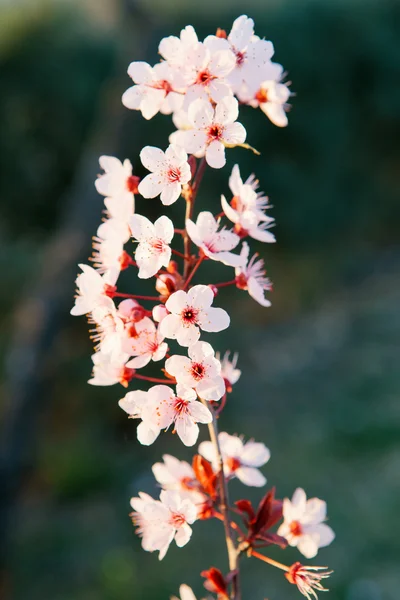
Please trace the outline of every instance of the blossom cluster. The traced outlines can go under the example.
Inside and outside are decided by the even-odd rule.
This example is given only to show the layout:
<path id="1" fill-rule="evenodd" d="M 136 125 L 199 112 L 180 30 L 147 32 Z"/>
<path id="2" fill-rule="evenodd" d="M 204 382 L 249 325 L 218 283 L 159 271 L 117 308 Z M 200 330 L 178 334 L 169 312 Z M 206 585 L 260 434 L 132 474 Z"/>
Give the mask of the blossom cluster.
<path id="1" fill-rule="evenodd" d="M 231 520 L 227 484 L 236 477 L 242 484 L 261 488 L 268 482 L 260 470 L 271 457 L 265 444 L 217 430 L 217 420 L 242 372 L 237 367 L 238 355 L 220 354 L 204 335 L 218 333 L 230 327 L 230 315 L 219 305 L 218 289 L 229 286 L 247 292 L 260 306 L 269 307 L 272 285 L 265 271 L 264 260 L 250 250 L 250 241 L 275 243 L 269 200 L 253 174 L 243 180 L 238 164 L 233 165 L 227 184 L 231 195 L 220 194 L 213 211 L 201 210 L 194 216 L 194 206 L 205 167 L 222 168 L 226 162 L 225 151 L 235 147 L 247 148 L 245 127 L 238 121 L 239 105 L 260 108 L 276 126 L 287 126 L 288 85 L 282 83 L 283 68 L 272 60 L 274 49 L 272 43 L 255 35 L 253 20 L 244 15 L 236 19 L 229 34 L 222 30 L 200 42 L 192 26 L 159 42 L 160 62 L 153 67 L 144 62 L 132 62 L 127 72 L 135 84 L 124 93 L 122 101 L 127 108 L 139 110 L 147 120 L 159 113 L 170 115 L 176 128 L 165 150 L 149 145 L 140 150 L 140 161 L 148 173 L 143 179 L 134 174 L 131 162 L 107 155 L 99 157 L 101 172 L 94 184 L 104 199 L 105 217 L 93 239 L 92 267 L 84 263 L 76 280 L 77 294 L 71 315 L 87 315 L 95 347 L 91 385 L 132 387 L 118 402 L 130 419 L 138 420 L 137 439 L 142 445 L 152 445 L 163 431 L 173 430 L 185 446 L 195 446 L 200 433 L 199 424 L 208 426 L 211 440 L 201 442 L 191 464 L 169 455 L 152 467 L 155 478 L 162 489 L 158 500 L 143 492 L 131 499 L 132 517 L 145 551 L 157 551 L 163 559 L 173 539 L 180 548 L 190 541 L 194 521 L 214 518 L 223 520 L 229 535 L 228 553 L 231 570 L 226 577 L 215 567 L 203 572 L 206 588 L 220 598 L 239 598 L 237 575 L 241 553 L 269 561 L 255 549 L 273 544 L 295 546 L 307 558 L 312 558 L 335 537 L 330 527 L 325 524 L 326 504 L 316 498 L 307 500 L 304 490 L 297 489 L 291 500 L 276 501 L 273 489 L 266 493 L 256 511 L 248 500 L 237 501 L 235 510 L 243 522 L 241 526 Z M 288 581 L 295 584 L 306 597 L 314 596 L 327 572 L 298 563 L 286 568 Z M 180 200 L 185 207 L 184 229 L 177 228 L 169 216 L 163 214 L 153 222 L 139 212 L 148 199 L 159 197 L 164 208 Z M 140 279 L 152 280 L 155 292 L 150 296 L 120 290 L 120 273 L 128 269 Z M 231 271 L 231 277 L 221 282 L 194 282 L 210 260 L 219 262 Z M 181 587 L 181 600 L 194 600 L 193 592 L 186 586 Z M 160 366 L 160 377 L 147 374 L 152 362 Z M 270 530 L 282 521 L 276 533 Z"/>

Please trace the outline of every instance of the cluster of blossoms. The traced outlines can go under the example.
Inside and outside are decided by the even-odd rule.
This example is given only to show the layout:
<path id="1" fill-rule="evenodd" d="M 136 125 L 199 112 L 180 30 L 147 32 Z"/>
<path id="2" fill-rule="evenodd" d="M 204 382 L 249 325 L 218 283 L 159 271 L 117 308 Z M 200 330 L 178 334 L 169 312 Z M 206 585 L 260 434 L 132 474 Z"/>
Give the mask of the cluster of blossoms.
<path id="1" fill-rule="evenodd" d="M 138 419 L 137 438 L 142 445 L 153 444 L 162 431 L 172 430 L 187 447 L 197 444 L 200 423 L 208 426 L 210 441 L 201 441 L 191 464 L 166 454 L 153 468 L 154 477 L 162 489 L 158 500 L 143 492 L 131 499 L 131 516 L 146 552 L 157 551 L 163 559 L 173 539 L 180 548 L 189 542 L 195 521 L 215 518 L 224 522 L 230 570 L 226 575 L 214 567 L 202 572 L 207 590 L 221 598 L 240 600 L 239 558 L 248 555 L 283 569 L 289 582 L 295 584 L 307 598 L 316 597 L 316 590 L 324 590 L 321 581 L 330 574 L 325 568 L 295 564 L 286 567 L 257 551 L 270 545 L 295 546 L 307 558 L 312 558 L 335 537 L 326 523 L 326 503 L 316 498 L 307 500 L 304 490 L 297 488 L 292 499 L 276 500 L 274 488 L 267 492 L 256 509 L 247 499 L 238 500 L 233 508 L 229 502 L 228 483 L 236 477 L 244 486 L 265 487 L 267 479 L 260 470 L 271 457 L 266 445 L 217 430 L 217 420 L 242 372 L 237 367 L 238 356 L 220 355 L 202 335 L 223 331 L 230 326 L 230 315 L 218 305 L 218 288 L 232 286 L 245 291 L 264 308 L 270 305 L 271 282 L 266 276 L 263 260 L 250 252 L 249 240 L 267 243 L 276 242 L 271 229 L 274 219 L 268 215 L 269 201 L 253 174 L 243 181 L 238 164 L 233 167 L 228 181 L 231 197 L 221 195 L 215 212 L 201 211 L 194 217 L 194 204 L 205 167 L 222 168 L 226 163 L 225 150 L 237 146 L 247 148 L 245 127 L 238 122 L 239 104 L 259 108 L 278 126 L 287 126 L 286 108 L 290 92 L 282 80 L 283 68 L 272 60 L 273 44 L 255 35 L 253 20 L 243 15 L 235 21 L 229 34 L 221 30 L 200 42 L 191 25 L 182 30 L 180 36 L 164 38 L 158 46 L 162 61 L 153 67 L 143 62 L 131 62 L 128 72 L 134 83 L 121 98 L 126 107 L 140 111 L 147 120 L 159 113 L 170 114 L 177 130 L 171 134 L 167 150 L 147 145 L 140 151 L 140 160 L 149 173 L 142 179 L 133 174 L 132 163 L 108 156 L 99 157 L 102 173 L 95 182 L 97 191 L 105 197 L 106 216 L 93 240 L 92 266 L 83 264 L 76 281 L 77 293 L 72 315 L 88 315 L 95 347 L 90 384 L 104 386 L 119 384 L 126 388 L 138 382 L 147 389 L 130 389 L 118 403 L 131 419 Z M 161 215 L 154 223 L 138 212 L 135 203 L 159 196 L 164 207 L 182 199 L 185 205 L 184 229 L 177 229 L 169 216 Z M 153 280 L 155 292 L 150 296 L 121 292 L 118 285 L 120 273 L 129 268 L 140 279 Z M 220 262 L 233 272 L 231 278 L 222 282 L 192 283 L 208 260 Z M 160 377 L 152 377 L 143 370 L 153 362 L 161 365 Z M 193 592 L 184 584 L 180 590 L 181 600 L 195 600 Z M 276 533 L 270 530 L 280 523 Z"/>

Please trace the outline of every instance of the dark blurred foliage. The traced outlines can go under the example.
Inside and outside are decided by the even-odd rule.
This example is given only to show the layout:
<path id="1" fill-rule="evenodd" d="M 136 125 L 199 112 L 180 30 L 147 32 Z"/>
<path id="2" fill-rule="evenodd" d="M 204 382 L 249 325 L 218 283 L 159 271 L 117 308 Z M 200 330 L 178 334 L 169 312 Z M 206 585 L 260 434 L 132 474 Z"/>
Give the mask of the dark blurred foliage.
<path id="1" fill-rule="evenodd" d="M 318 555 L 318 561 L 335 569 L 329 597 L 333 600 L 398 600 L 399 525 L 397 503 L 400 485 L 398 349 L 400 345 L 399 285 L 400 47 L 400 4 L 383 0 L 369 3 L 288 2 L 250 11 L 259 32 L 275 42 L 276 59 L 288 69 L 294 95 L 287 130 L 275 129 L 262 114 L 251 109 L 241 111 L 249 142 L 263 153 L 260 158 L 239 149 L 229 152 L 227 169 L 206 174 L 200 200 L 203 206 L 215 209 L 220 193 L 227 193 L 227 173 L 236 161 L 245 177 L 254 170 L 273 205 L 278 245 L 260 248 L 275 284 L 272 309 L 262 310 L 243 294 L 221 293 L 220 303 L 228 303 L 234 324 L 221 338 L 221 348 L 240 349 L 243 375 L 221 420 L 221 428 L 265 441 L 273 453 L 265 471 L 270 484 L 277 484 L 279 496 L 289 494 L 300 484 L 311 494 L 325 498 L 337 541 Z M 73 320 L 66 314 L 63 323 L 53 323 L 57 332 L 48 365 L 48 389 L 35 425 L 35 444 L 27 449 L 30 458 L 10 522 L 5 598 L 37 600 L 166 599 L 184 581 L 194 586 L 200 599 L 201 586 L 197 572 L 213 565 L 226 568 L 222 532 L 217 524 L 196 525 L 191 543 L 184 551 L 172 548 L 163 563 L 140 549 L 127 516 L 129 496 L 142 489 L 156 494 L 149 467 L 166 451 L 186 459 L 192 455 L 174 437 L 166 435 L 149 449 L 137 445 L 134 426 L 116 406 L 122 389 L 95 389 L 85 384 L 90 371 L 90 347 L 84 320 Z M 50 10 L 13 40 L 0 57 L 1 98 L 0 161 L 0 263 L 2 270 L 0 353 L 5 356 L 13 330 L 12 316 L 42 270 L 46 243 L 61 223 L 81 156 L 104 126 L 97 109 L 105 96 L 112 96 L 110 115 L 129 81 L 124 72 L 130 60 L 156 60 L 157 41 L 164 35 L 177 34 L 181 26 L 191 22 L 202 36 L 220 26 L 228 29 L 237 12 L 204 10 L 199 6 L 187 6 L 185 15 L 172 5 L 160 13 L 149 4 L 142 9 L 148 16 L 149 31 L 141 31 L 143 19 L 132 17 L 132 40 L 146 38 L 133 57 L 119 21 L 105 31 L 80 11 Z M 144 123 L 137 114 L 125 111 L 120 136 L 120 158 L 128 156 L 136 166 L 138 150 L 145 144 L 164 146 L 172 125 L 167 116 Z M 299 598 L 280 574 L 246 559 L 243 570 L 249 598 Z M 147 201 L 138 209 L 154 217 L 161 210 L 158 202 Z M 104 139 L 96 146 L 97 154 L 113 152 Z M 169 213 L 180 220 L 182 206 L 176 203 Z M 248 491 L 233 484 L 237 498 Z M 214 268 L 215 277 L 226 276 L 225 269 Z M 297 553 L 289 549 L 287 561 L 297 560 Z"/>

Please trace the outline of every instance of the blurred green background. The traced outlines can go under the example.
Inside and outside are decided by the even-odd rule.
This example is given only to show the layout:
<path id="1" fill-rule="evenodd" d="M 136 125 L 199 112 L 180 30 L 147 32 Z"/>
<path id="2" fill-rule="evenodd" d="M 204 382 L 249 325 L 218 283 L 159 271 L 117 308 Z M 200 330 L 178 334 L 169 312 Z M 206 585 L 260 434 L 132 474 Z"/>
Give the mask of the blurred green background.
<path id="1" fill-rule="evenodd" d="M 219 427 L 253 437 L 268 444 L 273 456 L 263 471 L 282 497 L 298 487 L 327 500 L 330 523 L 338 536 L 331 547 L 321 550 L 316 564 L 328 564 L 335 572 L 330 581 L 329 600 L 399 600 L 400 401 L 400 303 L 400 151 L 400 2 L 385 0 L 278 0 L 218 1 L 149 0 L 145 1 L 87 0 L 76 1 L 2 0 L 0 4 L 0 262 L 1 268 L 0 317 L 2 461 L 1 474 L 1 598 L 17 600 L 162 600 L 177 592 L 180 583 L 187 582 L 201 598 L 202 586 L 198 572 L 213 565 L 227 569 L 220 523 L 195 524 L 193 539 L 183 551 L 172 546 L 164 562 L 141 550 L 128 517 L 130 496 L 141 490 L 156 493 L 150 467 L 165 451 L 190 460 L 191 453 L 173 436 L 165 435 L 148 449 L 137 444 L 134 425 L 116 405 L 123 389 L 88 387 L 91 348 L 84 320 L 70 317 L 77 263 L 90 255 L 90 239 L 101 219 L 102 200 L 93 189 L 100 153 L 129 157 L 142 175 L 136 156 L 144 144 L 165 147 L 171 119 L 159 115 L 149 123 L 122 107 L 119 97 L 130 84 L 125 72 L 130 60 L 156 61 L 158 40 L 191 22 L 202 36 L 226 27 L 244 11 L 256 20 L 256 32 L 275 42 L 276 60 L 285 66 L 295 94 L 287 130 L 277 129 L 258 111 L 242 110 L 249 142 L 263 153 L 260 158 L 240 150 L 229 151 L 227 168 L 206 175 L 199 205 L 217 210 L 232 165 L 239 160 L 244 176 L 255 171 L 274 206 L 278 244 L 260 248 L 275 286 L 270 310 L 259 307 L 244 293 L 221 292 L 220 303 L 228 306 L 234 325 L 218 339 L 219 349 L 239 350 L 242 373 Z M 254 560 L 243 560 L 244 600 L 299 599 L 299 593 L 275 570 Z M 139 209 L 154 218 L 161 209 L 159 202 L 147 201 Z M 301 558 L 294 549 L 272 554 L 289 563 Z M 232 485 L 236 498 L 244 497 L 249 490 Z M 179 220 L 182 207 L 176 203 L 170 212 Z"/>

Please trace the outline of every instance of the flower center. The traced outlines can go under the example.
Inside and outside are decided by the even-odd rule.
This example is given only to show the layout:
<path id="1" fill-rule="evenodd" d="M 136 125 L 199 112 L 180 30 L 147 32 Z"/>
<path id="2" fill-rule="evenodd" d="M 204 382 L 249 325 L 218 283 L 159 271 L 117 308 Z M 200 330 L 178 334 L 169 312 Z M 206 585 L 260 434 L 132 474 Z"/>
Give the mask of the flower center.
<path id="1" fill-rule="evenodd" d="M 232 457 L 229 457 L 226 461 L 227 466 L 228 468 L 231 472 L 235 472 L 241 465 L 240 461 L 236 458 Z"/>
<path id="2" fill-rule="evenodd" d="M 130 266 L 131 262 L 131 259 L 129 255 L 126 251 L 123 251 L 119 258 L 119 262 L 121 270 L 125 270 L 126 269 Z"/>
<path id="3" fill-rule="evenodd" d="M 184 325 L 191 325 L 196 324 L 197 320 L 198 311 L 192 307 L 187 307 L 182 311 L 181 316 Z"/>
<path id="4" fill-rule="evenodd" d="M 301 535 L 302 533 L 302 529 L 301 524 L 297 521 L 292 521 L 289 526 L 291 534 L 296 537 Z"/>
<path id="5" fill-rule="evenodd" d="M 246 57 L 246 53 L 244 52 L 237 51 L 236 54 L 236 62 L 237 66 L 241 66 L 244 62 Z"/>
<path id="6" fill-rule="evenodd" d="M 167 177 L 170 183 L 175 183 L 180 181 L 181 176 L 181 172 L 179 168 L 174 167 L 170 167 L 170 168 L 167 173 Z"/>
<path id="7" fill-rule="evenodd" d="M 197 78 L 196 83 L 202 85 L 206 85 L 215 78 L 208 70 L 203 70 L 198 74 Z"/>
<path id="8" fill-rule="evenodd" d="M 184 517 L 180 514 L 178 513 L 174 513 L 171 515 L 170 522 L 174 527 L 179 528 L 183 525 L 184 525 L 186 521 Z"/>
<path id="9" fill-rule="evenodd" d="M 150 243 L 151 246 L 153 250 L 157 253 L 162 253 L 164 249 L 164 241 L 159 238 L 153 238 Z"/>
<path id="10" fill-rule="evenodd" d="M 166 95 L 172 91 L 172 88 L 170 84 L 167 80 L 160 80 L 150 85 L 151 88 L 157 89 L 164 90 L 166 94 Z"/>
<path id="11" fill-rule="evenodd" d="M 203 364 L 201 363 L 192 363 L 191 370 L 191 374 L 193 378 L 197 381 L 201 380 L 204 377 L 205 373 L 205 368 Z"/>
<path id="12" fill-rule="evenodd" d="M 187 413 L 187 408 L 189 403 L 188 401 L 178 397 L 176 397 L 175 402 L 174 408 L 177 415 L 184 414 L 182 413 Z"/>
<path id="13" fill-rule="evenodd" d="M 135 373 L 135 369 L 128 368 L 124 366 L 120 373 L 119 378 L 119 383 L 124 387 L 128 387 L 128 385 Z"/>
<path id="14" fill-rule="evenodd" d="M 132 175 L 126 179 L 126 187 L 129 192 L 136 194 L 138 193 L 138 186 L 140 179 L 138 176 L 134 176 Z"/>
<path id="15" fill-rule="evenodd" d="M 255 98 L 260 104 L 268 102 L 268 94 L 267 90 L 260 88 L 257 93 L 256 92 Z"/>
<path id="16" fill-rule="evenodd" d="M 208 129 L 208 134 L 209 142 L 213 141 L 214 140 L 219 140 L 222 138 L 223 134 L 223 127 L 217 124 L 212 124 Z"/>

